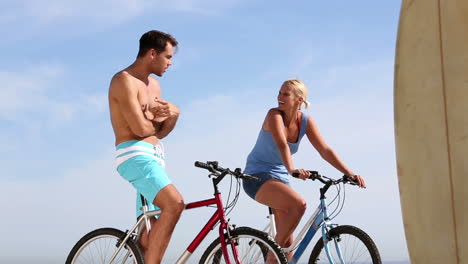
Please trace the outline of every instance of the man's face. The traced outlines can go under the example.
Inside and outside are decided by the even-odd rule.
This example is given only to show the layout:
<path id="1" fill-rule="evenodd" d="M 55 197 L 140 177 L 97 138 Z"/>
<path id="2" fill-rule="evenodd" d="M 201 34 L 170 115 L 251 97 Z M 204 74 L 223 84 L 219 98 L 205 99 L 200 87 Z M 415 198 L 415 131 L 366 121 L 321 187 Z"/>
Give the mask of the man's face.
<path id="1" fill-rule="evenodd" d="M 171 60 L 173 56 L 173 45 L 168 42 L 164 51 L 160 53 L 154 50 L 154 54 L 152 62 L 152 70 L 154 74 L 161 77 L 166 71 L 171 64 L 172 66 L 172 62 Z"/>

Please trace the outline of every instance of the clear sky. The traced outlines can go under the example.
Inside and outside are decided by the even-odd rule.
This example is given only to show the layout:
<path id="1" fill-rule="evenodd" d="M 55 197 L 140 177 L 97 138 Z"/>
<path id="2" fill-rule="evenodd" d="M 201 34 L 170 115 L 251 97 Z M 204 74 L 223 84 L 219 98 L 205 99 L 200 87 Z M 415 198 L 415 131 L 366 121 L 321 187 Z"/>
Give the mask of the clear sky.
<path id="1" fill-rule="evenodd" d="M 110 124 L 107 99 L 108 84 L 113 74 L 132 63 L 138 50 L 138 39 L 146 30 L 157 29 L 171 33 L 181 43 L 172 66 L 160 81 L 165 99 L 179 106 L 181 115 L 175 131 L 165 139 L 168 173 L 186 201 L 208 198 L 212 193 L 211 185 L 204 171 L 192 167 L 195 160 L 217 160 L 225 167 L 244 167 L 246 157 L 254 143 L 264 117 L 269 108 L 276 106 L 276 95 L 283 80 L 297 77 L 308 85 L 311 107 L 305 112 L 315 119 L 324 138 L 352 170 L 366 178 L 368 188 L 364 190 L 348 187 L 344 211 L 335 219 L 337 223 L 357 225 L 373 236 L 385 261 L 406 261 L 408 257 L 401 215 L 395 160 L 393 114 L 393 70 L 400 1 L 332 1 L 182 0 L 160 1 L 132 0 L 75 1 L 67 0 L 17 0 L 0 2 L 0 164 L 2 171 L 0 178 L 0 234 L 0 263 L 62 263 L 74 243 L 87 232 L 97 227 L 108 226 L 125 229 L 133 225 L 135 195 L 131 186 L 116 173 L 114 166 L 114 136 Z M 179 256 L 205 222 L 212 209 L 184 212 L 167 252 L 165 262 L 170 263 Z M 233 223 L 261 228 L 266 222 L 266 208 L 255 203 L 242 191 L 238 205 L 230 216 Z M 328 176 L 340 177 L 340 173 L 323 161 L 305 137 L 294 159 L 296 166 L 318 170 Z M 308 200 L 308 214 L 312 213 L 318 202 L 318 183 L 293 181 L 292 185 Z M 195 255 L 199 256 L 213 238 L 212 234 Z"/>

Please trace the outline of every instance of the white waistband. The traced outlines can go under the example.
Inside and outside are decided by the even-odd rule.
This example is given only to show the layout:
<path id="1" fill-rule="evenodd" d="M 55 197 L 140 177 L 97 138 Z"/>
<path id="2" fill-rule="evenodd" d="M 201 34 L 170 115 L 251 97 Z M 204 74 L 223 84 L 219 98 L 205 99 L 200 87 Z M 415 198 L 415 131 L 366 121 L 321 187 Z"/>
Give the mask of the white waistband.
<path id="1" fill-rule="evenodd" d="M 115 159 L 115 165 L 117 168 L 123 163 L 129 159 L 133 157 L 142 155 L 150 157 L 154 159 L 158 162 L 161 167 L 165 168 L 165 161 L 162 159 L 154 155 L 148 153 L 142 152 L 135 152 L 127 155 L 122 156 Z"/>
<path id="2" fill-rule="evenodd" d="M 163 148 L 159 144 L 152 148 L 141 146 L 132 146 L 125 148 L 119 149 L 116 151 L 116 155 L 115 164 L 117 168 L 124 162 L 133 157 L 142 155 L 150 157 L 154 159 L 158 162 L 161 167 L 165 168 L 165 157 Z M 134 152 L 131 151 L 136 151 Z"/>
<path id="3" fill-rule="evenodd" d="M 153 153 L 157 153 L 156 152 L 154 148 L 152 148 L 141 146 L 130 146 L 125 148 L 119 149 L 116 152 L 116 156 L 118 156 L 127 152 L 133 151 L 137 151 L 139 150 L 149 152 L 155 154 Z"/>

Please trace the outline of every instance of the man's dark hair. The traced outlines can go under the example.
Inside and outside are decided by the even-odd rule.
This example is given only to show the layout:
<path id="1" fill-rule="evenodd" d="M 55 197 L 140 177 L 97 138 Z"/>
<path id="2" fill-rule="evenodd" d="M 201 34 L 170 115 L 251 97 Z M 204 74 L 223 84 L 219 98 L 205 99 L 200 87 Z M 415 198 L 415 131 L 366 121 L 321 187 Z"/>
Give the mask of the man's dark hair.
<path id="1" fill-rule="evenodd" d="M 151 49 L 155 49 L 159 53 L 164 51 L 168 42 L 175 48 L 177 47 L 178 43 L 174 37 L 169 34 L 156 30 L 152 30 L 147 32 L 142 35 L 139 41 L 140 45 L 139 46 L 139 51 L 137 57 L 142 57 Z"/>

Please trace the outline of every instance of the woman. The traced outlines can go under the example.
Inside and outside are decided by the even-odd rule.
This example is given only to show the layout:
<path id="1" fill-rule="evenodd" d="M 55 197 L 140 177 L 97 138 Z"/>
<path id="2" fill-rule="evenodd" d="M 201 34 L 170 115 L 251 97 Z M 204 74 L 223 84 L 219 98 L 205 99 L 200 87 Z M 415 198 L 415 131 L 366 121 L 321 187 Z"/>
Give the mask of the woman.
<path id="1" fill-rule="evenodd" d="M 275 239 L 280 246 L 284 248 L 289 247 L 293 241 L 293 233 L 306 209 L 306 203 L 302 197 L 290 187 L 288 176 L 293 173 L 298 173 L 300 178 L 304 180 L 310 176 L 309 172 L 304 169 L 296 169 L 292 160 L 292 154 L 297 152 L 302 137 L 306 134 L 310 142 L 325 160 L 341 172 L 351 176 L 353 180 L 357 181 L 360 187 L 365 187 L 364 180 L 347 168 L 337 155 L 325 142 L 321 136 L 314 121 L 308 116 L 300 111 L 302 105 L 309 106 L 307 99 L 307 89 L 303 82 L 296 80 L 287 80 L 282 84 L 278 96 L 278 107 L 269 110 L 264 121 L 256 143 L 247 160 L 245 173 L 259 177 L 261 181 L 243 181 L 244 190 L 253 199 L 272 208 L 274 212 L 277 232 Z M 292 258 L 292 253 L 288 253 L 288 259 Z"/>

